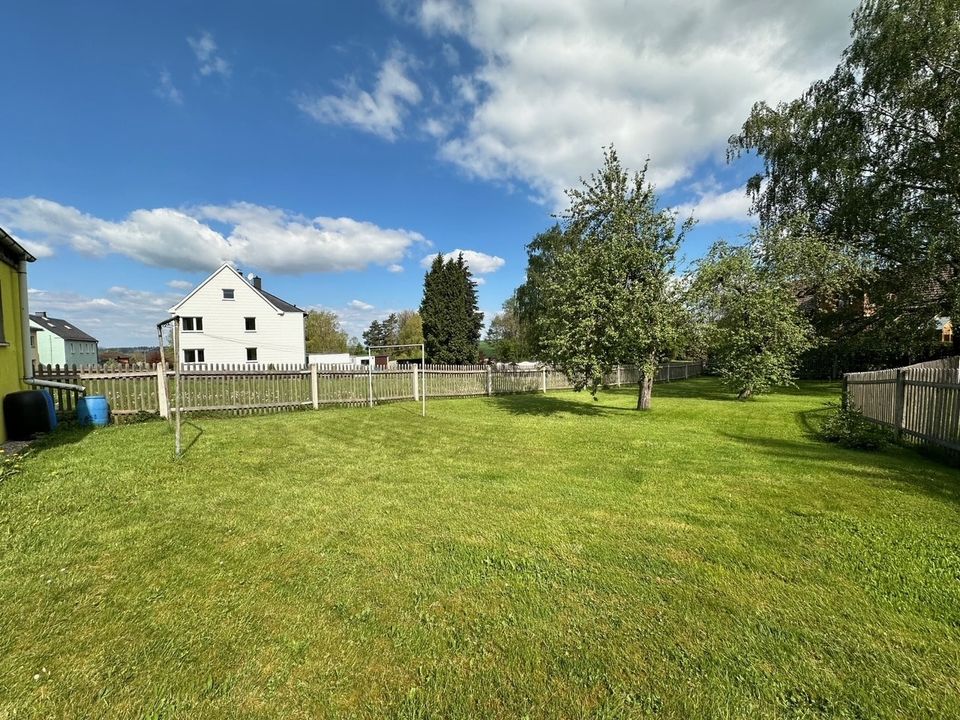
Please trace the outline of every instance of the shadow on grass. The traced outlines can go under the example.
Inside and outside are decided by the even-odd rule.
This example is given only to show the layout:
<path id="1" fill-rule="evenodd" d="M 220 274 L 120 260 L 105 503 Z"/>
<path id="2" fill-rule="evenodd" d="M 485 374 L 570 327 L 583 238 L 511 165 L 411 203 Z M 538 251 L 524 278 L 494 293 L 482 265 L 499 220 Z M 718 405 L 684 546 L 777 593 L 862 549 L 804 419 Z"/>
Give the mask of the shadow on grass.
<path id="1" fill-rule="evenodd" d="M 75 423 L 61 425 L 51 433 L 44 435 L 33 441 L 23 450 L 32 454 L 38 454 L 59 447 L 78 443 L 97 428 L 90 425 L 82 426 Z"/>
<path id="2" fill-rule="evenodd" d="M 514 415 L 541 416 L 548 416 L 564 413 L 577 416 L 601 416 L 613 413 L 632 412 L 629 408 L 601 405 L 596 401 L 589 399 L 589 395 L 585 393 L 587 399 L 583 401 L 570 399 L 554 395 L 537 393 L 500 395 L 492 396 L 491 401 L 499 408 Z"/>
<path id="3" fill-rule="evenodd" d="M 204 430 L 193 422 L 185 420 L 181 422 L 181 458 L 189 452 L 204 433 Z"/>
<path id="4" fill-rule="evenodd" d="M 911 490 L 923 493 L 939 500 L 960 503 L 960 476 L 949 468 L 939 466 L 932 461 L 923 459 L 910 448 L 894 446 L 882 451 L 870 451 L 846 449 L 817 439 L 817 421 L 809 419 L 824 411 L 812 410 L 797 414 L 801 426 L 811 428 L 811 438 L 817 441 L 812 444 L 776 438 L 723 434 L 728 439 L 748 447 L 751 451 L 774 457 L 780 461 L 802 468 L 806 466 L 812 473 L 827 470 L 846 475 L 854 474 L 868 481 L 892 482 L 908 486 Z M 857 469 L 851 472 L 850 461 L 856 463 Z"/>

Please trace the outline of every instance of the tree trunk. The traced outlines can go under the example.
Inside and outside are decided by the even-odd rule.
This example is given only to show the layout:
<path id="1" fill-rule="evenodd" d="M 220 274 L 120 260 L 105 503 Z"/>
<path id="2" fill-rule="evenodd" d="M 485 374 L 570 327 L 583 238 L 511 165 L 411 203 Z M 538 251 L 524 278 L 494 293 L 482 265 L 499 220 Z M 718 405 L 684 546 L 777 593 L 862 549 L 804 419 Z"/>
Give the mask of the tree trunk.
<path id="1" fill-rule="evenodd" d="M 637 410 L 649 410 L 651 407 L 651 402 L 653 382 L 653 377 L 642 373 L 639 379 L 638 386 L 638 395 Z"/>
<path id="2" fill-rule="evenodd" d="M 752 390 L 749 388 L 744 388 L 739 392 L 738 396 L 738 400 L 745 400 L 749 399 L 752 395 Z"/>

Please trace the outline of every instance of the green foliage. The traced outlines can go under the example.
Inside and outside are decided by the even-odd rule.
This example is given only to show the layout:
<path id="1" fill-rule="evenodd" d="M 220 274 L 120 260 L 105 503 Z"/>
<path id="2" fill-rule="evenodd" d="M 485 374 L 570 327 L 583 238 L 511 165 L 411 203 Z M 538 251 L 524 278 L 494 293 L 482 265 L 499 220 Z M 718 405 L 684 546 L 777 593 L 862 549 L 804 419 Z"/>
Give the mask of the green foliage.
<path id="1" fill-rule="evenodd" d="M 526 330 L 524 319 L 521 314 L 518 307 L 517 292 L 505 301 L 501 312 L 497 313 L 491 321 L 487 333 L 486 339 L 493 347 L 493 357 L 504 362 L 517 362 L 534 359 L 534 352 L 528 341 L 530 336 Z"/>
<path id="2" fill-rule="evenodd" d="M 582 183 L 582 188 L 569 190 L 570 207 L 564 216 L 562 233 L 552 232 L 542 247 L 531 255 L 535 261 L 537 324 L 543 358 L 564 371 L 573 380 L 577 389 L 588 388 L 594 394 L 602 383 L 603 376 L 619 363 L 639 365 L 648 381 L 640 384 L 639 408 L 648 408 L 653 375 L 659 362 L 676 344 L 682 323 L 683 309 L 674 280 L 675 258 L 680 242 L 693 221 L 686 221 L 678 231 L 676 215 L 657 208 L 657 196 L 646 180 L 646 168 L 632 175 L 622 167 L 614 147 L 605 150 L 603 168 Z"/>
<path id="3" fill-rule="evenodd" d="M 833 75 L 812 85 L 800 98 L 773 108 L 761 102 L 755 105 L 740 134 L 731 138 L 731 156 L 747 151 L 760 156 L 764 169 L 748 183 L 762 224 L 773 228 L 799 216 L 828 244 L 860 259 L 867 272 L 857 286 L 835 295 L 833 308 L 826 302 L 814 322 L 845 362 L 859 357 L 864 362 L 892 352 L 922 357 L 930 352 L 933 318 L 960 314 L 960 186 L 957 181 L 960 156 L 960 22 L 956 0 L 865 0 L 853 15 L 852 41 Z"/>
<path id="4" fill-rule="evenodd" d="M 880 450 L 892 441 L 893 433 L 889 428 L 869 420 L 858 410 L 836 405 L 820 429 L 821 436 L 825 441 L 839 444 L 844 447 L 855 449 L 870 450 Z"/>
<path id="5" fill-rule="evenodd" d="M 335 312 L 324 310 L 310 310 L 305 319 L 305 336 L 307 353 L 345 353 L 348 349 L 347 333 L 342 328 Z"/>
<path id="6" fill-rule="evenodd" d="M 445 261 L 439 252 L 425 276 L 423 296 L 420 311 L 425 348 L 428 360 L 433 363 L 450 364 L 461 364 L 476 363 L 479 353 L 478 344 L 483 323 L 483 315 L 478 308 L 476 285 L 462 255 Z"/>
<path id="7" fill-rule="evenodd" d="M 747 245 L 732 246 L 722 241 L 715 243 L 706 256 L 697 263 L 696 271 L 688 296 L 704 324 L 711 367 L 742 400 L 775 387 L 792 384 L 801 354 L 813 346 L 813 329 L 801 310 L 795 285 L 791 283 L 793 263 L 776 262 L 778 239 L 773 233 L 763 236 L 755 235 Z"/>

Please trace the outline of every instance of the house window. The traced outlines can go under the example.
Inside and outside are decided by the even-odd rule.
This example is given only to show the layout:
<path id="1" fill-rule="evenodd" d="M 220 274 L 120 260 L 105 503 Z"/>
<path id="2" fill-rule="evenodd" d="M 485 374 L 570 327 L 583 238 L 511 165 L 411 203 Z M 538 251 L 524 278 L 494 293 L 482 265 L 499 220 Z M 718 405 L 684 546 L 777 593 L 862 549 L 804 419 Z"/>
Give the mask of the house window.
<path id="1" fill-rule="evenodd" d="M 256 331 L 256 317 L 245 317 L 245 331 Z"/>
<path id="2" fill-rule="evenodd" d="M 204 354 L 204 349 L 184 349 L 184 363 L 202 363 L 205 361 Z"/>
<path id="3" fill-rule="evenodd" d="M 198 332 L 203 330 L 203 326 L 202 317 L 183 317 L 181 320 L 183 331 L 191 332 L 195 331 Z"/>
<path id="4" fill-rule="evenodd" d="M 246 356 L 247 362 L 257 362 L 257 348 L 246 348 Z"/>
<path id="5" fill-rule="evenodd" d="M 224 300 L 234 300 L 234 289 L 223 289 L 222 291 Z"/>

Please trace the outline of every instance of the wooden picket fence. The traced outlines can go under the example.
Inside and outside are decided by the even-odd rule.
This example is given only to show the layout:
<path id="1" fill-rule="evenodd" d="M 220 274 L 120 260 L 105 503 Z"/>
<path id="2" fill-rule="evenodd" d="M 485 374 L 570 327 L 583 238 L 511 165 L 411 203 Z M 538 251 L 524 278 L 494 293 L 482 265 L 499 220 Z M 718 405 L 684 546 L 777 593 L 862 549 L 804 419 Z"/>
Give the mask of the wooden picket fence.
<path id="1" fill-rule="evenodd" d="M 960 453 L 960 357 L 954 357 L 893 369 L 845 374 L 844 379 L 844 399 L 849 406 L 857 409 L 869 419 L 893 428 L 899 439 Z"/>
<path id="2" fill-rule="evenodd" d="M 181 368 L 181 413 L 218 412 L 245 414 L 314 408 L 328 405 L 359 406 L 399 400 L 420 400 L 424 390 L 429 398 L 481 396 L 567 389 L 573 386 L 564 374 L 549 368 L 524 369 L 486 365 L 402 365 L 393 368 L 351 365 L 269 365 L 192 364 Z M 90 366 L 36 366 L 35 377 L 84 386 L 86 395 L 106 395 L 113 418 L 120 421 L 146 412 L 168 418 L 174 405 L 176 376 L 170 366 L 139 364 L 124 367 Z M 702 362 L 674 361 L 659 366 L 656 382 L 670 382 L 703 374 Z M 619 366 L 604 379 L 609 386 L 636 385 L 639 375 L 635 367 Z M 77 404 L 78 391 L 51 389 L 57 408 L 64 413 L 73 413 Z"/>

